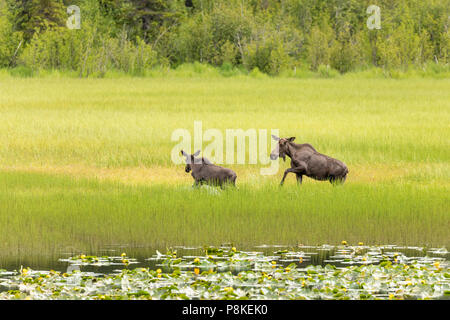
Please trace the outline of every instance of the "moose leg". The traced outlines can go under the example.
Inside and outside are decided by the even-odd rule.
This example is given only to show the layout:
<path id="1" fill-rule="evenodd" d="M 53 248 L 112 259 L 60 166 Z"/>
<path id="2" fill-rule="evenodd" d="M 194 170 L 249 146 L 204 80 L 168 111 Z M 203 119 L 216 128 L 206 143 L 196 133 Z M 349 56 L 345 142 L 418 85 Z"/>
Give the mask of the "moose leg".
<path id="1" fill-rule="evenodd" d="M 345 182 L 346 178 L 346 176 L 342 177 L 337 177 L 333 176 L 329 179 L 330 182 L 333 186 L 337 185 L 341 185 Z"/>
<path id="2" fill-rule="evenodd" d="M 287 169 L 284 173 L 284 175 L 280 184 L 281 185 L 285 184 L 284 183 L 285 177 L 286 179 L 287 174 L 291 172 L 297 174 L 297 182 L 298 180 L 298 176 L 300 176 L 300 180 L 302 175 L 306 174 L 306 170 L 305 166 L 302 165 L 297 167 Z"/>
<path id="3" fill-rule="evenodd" d="M 235 175 L 233 175 L 231 179 L 231 182 L 234 187 L 236 187 L 236 182 L 237 176 Z"/>
<path id="4" fill-rule="evenodd" d="M 296 174 L 297 178 L 297 182 L 298 184 L 302 184 L 302 174 Z"/>
<path id="5" fill-rule="evenodd" d="M 289 172 L 288 170 L 290 169 L 287 169 L 284 173 L 283 177 L 280 184 L 282 186 L 284 183 L 284 181 L 286 177 Z"/>
<path id="6" fill-rule="evenodd" d="M 218 186 L 223 190 L 224 190 L 227 183 L 227 180 L 217 179 L 218 180 L 214 181 L 214 185 Z"/>

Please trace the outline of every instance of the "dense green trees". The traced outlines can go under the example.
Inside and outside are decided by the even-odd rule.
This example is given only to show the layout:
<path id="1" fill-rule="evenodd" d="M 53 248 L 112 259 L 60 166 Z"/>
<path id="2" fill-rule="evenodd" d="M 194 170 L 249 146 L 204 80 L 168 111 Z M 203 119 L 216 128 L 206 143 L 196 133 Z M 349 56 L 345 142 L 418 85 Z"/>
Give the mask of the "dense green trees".
<path id="1" fill-rule="evenodd" d="M 273 75 L 299 69 L 322 70 L 335 69 L 342 73 L 377 66 L 388 72 L 392 70 L 405 70 L 433 65 L 448 68 L 450 32 L 450 4 L 448 0 L 362 0 L 167 0 L 19 0 L 0 0 L 0 67 L 24 66 L 30 69 L 58 69 L 76 71 L 81 76 L 104 74 L 107 70 L 115 69 L 134 74 L 140 74 L 157 65 L 175 67 L 183 63 L 196 62 L 206 63 L 216 66 L 234 66 L 251 71 L 256 68 L 263 72 Z M 69 15 L 66 10 L 69 5 L 78 5 L 81 11 L 81 28 L 73 31 L 65 26 Z M 381 9 L 381 29 L 369 29 L 366 22 L 370 15 L 366 10 L 372 3 Z"/>

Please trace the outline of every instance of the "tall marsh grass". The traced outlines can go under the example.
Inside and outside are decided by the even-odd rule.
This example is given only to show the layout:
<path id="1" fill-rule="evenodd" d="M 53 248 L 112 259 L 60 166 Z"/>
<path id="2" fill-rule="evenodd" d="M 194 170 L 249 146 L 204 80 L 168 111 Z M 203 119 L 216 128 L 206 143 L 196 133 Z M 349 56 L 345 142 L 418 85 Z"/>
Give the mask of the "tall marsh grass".
<path id="1" fill-rule="evenodd" d="M 448 232 L 449 222 L 448 205 L 449 197 L 446 189 L 438 185 L 423 187 L 409 183 L 399 184 L 386 183 L 366 184 L 351 184 L 341 187 L 334 187 L 328 184 L 310 184 L 302 189 L 292 184 L 281 188 L 275 183 L 267 183 L 257 186 L 243 184 L 236 189 L 230 188 L 223 191 L 206 189 L 194 190 L 189 185 L 171 186 L 164 185 L 144 186 L 127 186 L 123 184 L 42 174 L 16 173 L 0 173 L 0 240 L 3 252 L 18 248 L 35 251 L 44 251 L 67 247 L 94 248 L 112 244 L 133 246 L 214 245 L 229 242 L 242 246 L 261 244 L 336 244 L 343 240 L 353 243 L 362 242 L 370 244 L 449 245 Z"/>
<path id="2" fill-rule="evenodd" d="M 304 79 L 236 76 L 224 77 L 187 75 L 183 77 L 160 76 L 152 78 L 79 79 L 56 75 L 41 78 L 13 77 L 0 72 L 0 250 L 4 255 L 8 252 L 48 252 L 62 246 L 97 247 L 111 243 L 135 245 L 217 244 L 230 241 L 240 245 L 265 243 L 288 244 L 333 244 L 345 239 L 350 242 L 438 245 L 449 245 L 449 192 L 450 79 L 395 79 L 339 77 L 335 79 Z M 341 187 L 333 187 L 327 182 L 314 182 L 305 177 L 303 188 L 298 188 L 291 176 L 283 188 L 278 187 L 282 172 L 290 164 L 281 162 L 280 172 L 274 176 L 262 178 L 257 174 L 261 165 L 232 165 L 238 174 L 238 190 L 227 190 L 217 195 L 191 188 L 192 178 L 184 173 L 183 166 L 171 163 L 170 154 L 175 143 L 169 139 L 176 128 L 192 130 L 195 119 L 203 121 L 203 129 L 280 129 L 281 136 L 295 136 L 298 142 L 309 142 L 321 152 L 343 160 L 349 167 L 348 181 Z"/>
<path id="3" fill-rule="evenodd" d="M 46 79 L 32 78 L 0 78 L 0 160 L 2 165 L 21 164 L 25 165 L 34 164 L 47 165 L 78 164 L 100 167 L 172 166 L 170 153 L 175 143 L 169 139 L 176 128 L 185 128 L 192 131 L 195 119 L 203 121 L 203 129 L 216 128 L 224 132 L 229 128 L 280 129 L 281 136 L 296 136 L 298 141 L 309 141 L 320 151 L 343 159 L 347 164 L 400 163 L 448 163 L 450 156 L 449 142 L 450 80 L 434 80 L 414 79 L 410 80 L 362 79 L 254 79 L 249 77 L 215 78 L 166 78 L 72 79 L 63 77 Z"/>

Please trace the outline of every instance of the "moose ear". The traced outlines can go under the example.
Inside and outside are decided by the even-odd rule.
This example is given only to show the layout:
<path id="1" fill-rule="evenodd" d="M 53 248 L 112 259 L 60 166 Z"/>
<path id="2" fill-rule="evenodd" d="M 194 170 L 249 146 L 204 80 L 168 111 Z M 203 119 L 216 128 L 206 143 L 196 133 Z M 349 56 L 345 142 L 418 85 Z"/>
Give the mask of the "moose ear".
<path id="1" fill-rule="evenodd" d="M 274 135 L 271 135 L 272 137 L 275 141 L 279 141 L 280 139 L 280 138 Z"/>
<path id="2" fill-rule="evenodd" d="M 181 150 L 180 154 L 186 157 L 188 157 L 188 154 L 185 153 L 184 150 Z"/>
<path id="3" fill-rule="evenodd" d="M 200 154 L 201 150 L 199 150 L 193 154 L 194 157 L 198 156 Z"/>
<path id="4" fill-rule="evenodd" d="M 291 142 L 295 140 L 295 137 L 291 137 L 287 139 L 290 143 Z"/>
<path id="5" fill-rule="evenodd" d="M 212 163 L 206 158 L 202 157 L 202 162 L 208 165 L 212 165 Z"/>

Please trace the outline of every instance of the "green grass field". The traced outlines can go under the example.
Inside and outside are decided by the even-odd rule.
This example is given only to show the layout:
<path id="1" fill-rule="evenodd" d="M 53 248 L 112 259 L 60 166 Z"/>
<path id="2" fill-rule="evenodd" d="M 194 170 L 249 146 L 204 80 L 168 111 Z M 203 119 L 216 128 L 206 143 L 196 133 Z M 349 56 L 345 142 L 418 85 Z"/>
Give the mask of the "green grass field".
<path id="1" fill-rule="evenodd" d="M 256 244 L 334 244 L 343 240 L 373 244 L 392 244 L 448 246 L 450 242 L 449 184 L 450 172 L 450 79 L 372 79 L 350 75 L 333 79 L 310 79 L 231 77 L 175 77 L 96 79 L 79 79 L 67 77 L 15 78 L 2 74 L 0 78 L 0 252 L 5 255 L 19 252 L 44 253 L 63 247 L 97 248 L 106 244 L 121 244 L 154 246 L 177 245 L 212 245 L 230 241 L 241 246 Z M 169 138 L 177 127 L 192 130 L 195 119 L 203 121 L 203 129 L 216 128 L 224 132 L 229 128 L 280 129 L 280 136 L 296 136 L 296 142 L 310 142 L 318 151 L 345 161 L 350 171 L 345 185 L 339 187 L 305 178 L 301 189 L 296 186 L 294 176 L 288 176 L 286 185 L 281 190 L 277 185 L 290 162 L 283 163 L 276 176 L 259 176 L 260 165 L 231 165 L 238 174 L 238 190 L 227 190 L 218 195 L 191 189 L 192 177 L 184 172 L 184 166 L 171 164 L 170 153 L 175 143 Z"/>

